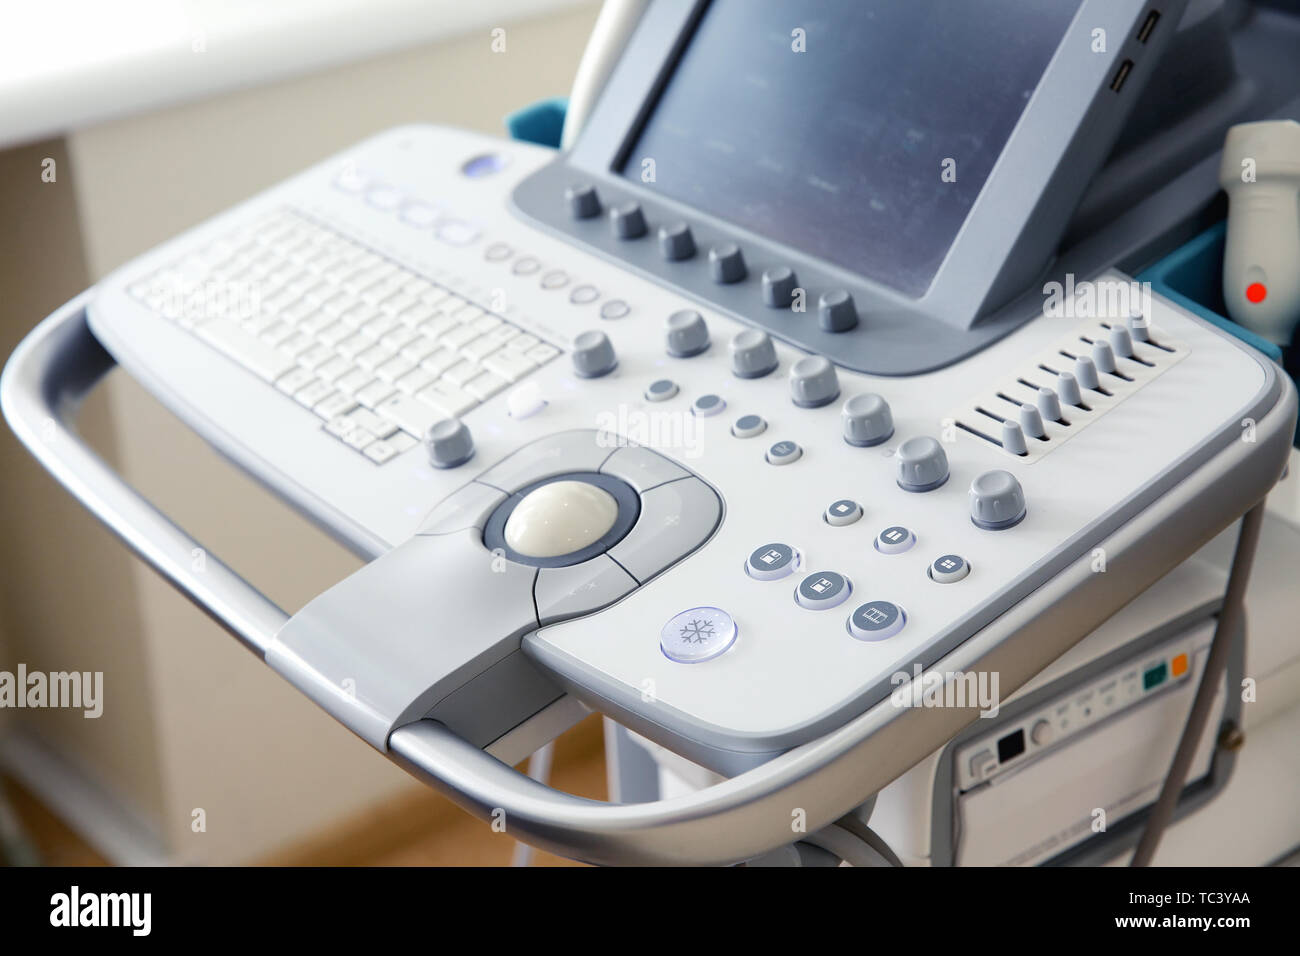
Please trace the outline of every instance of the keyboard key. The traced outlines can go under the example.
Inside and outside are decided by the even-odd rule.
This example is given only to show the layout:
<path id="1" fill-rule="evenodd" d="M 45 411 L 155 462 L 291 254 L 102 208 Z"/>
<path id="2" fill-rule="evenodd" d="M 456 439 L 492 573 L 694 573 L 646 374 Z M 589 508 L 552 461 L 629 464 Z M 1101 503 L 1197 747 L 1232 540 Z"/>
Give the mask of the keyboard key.
<path id="1" fill-rule="evenodd" d="M 358 368 L 353 371 L 345 374 L 334 382 L 335 388 L 347 394 L 354 395 L 358 391 L 375 381 L 375 377 L 372 372 Z"/>
<path id="2" fill-rule="evenodd" d="M 336 347 L 338 353 L 345 357 L 354 359 L 362 352 L 374 347 L 374 343 L 370 338 L 359 333 L 354 333 L 352 336 L 338 343 Z"/>
<path id="3" fill-rule="evenodd" d="M 350 396 L 336 391 L 313 406 L 313 411 L 319 416 L 329 421 L 352 411 L 357 407 L 357 402 Z"/>
<path id="4" fill-rule="evenodd" d="M 373 408 L 394 394 L 394 388 L 390 383 L 380 380 L 376 380 L 353 394 L 357 401 L 368 408 Z"/>
<path id="5" fill-rule="evenodd" d="M 433 339 L 426 336 L 420 336 L 400 350 L 401 354 L 415 362 L 419 362 L 439 349 L 438 343 Z"/>
<path id="6" fill-rule="evenodd" d="M 431 338 L 439 339 L 449 331 L 459 327 L 459 323 L 450 317 L 439 314 L 416 328 L 420 333 Z"/>
<path id="7" fill-rule="evenodd" d="M 526 354 L 538 364 L 542 364 L 548 361 L 560 354 L 560 350 L 549 344 L 543 343 L 528 350 Z"/>
<path id="8" fill-rule="evenodd" d="M 378 464 L 382 464 L 386 462 L 397 455 L 397 451 L 390 444 L 383 440 L 377 440 L 364 447 L 363 454 L 368 458 Z"/>
<path id="9" fill-rule="evenodd" d="M 369 336 L 373 340 L 377 340 L 395 328 L 399 324 L 394 316 L 382 314 L 372 319 L 359 328 L 362 334 Z"/>
<path id="10" fill-rule="evenodd" d="M 443 379 L 456 385 L 462 385 L 478 375 L 485 370 L 478 363 L 468 360 L 464 360 L 445 370 L 442 374 Z"/>
<path id="11" fill-rule="evenodd" d="M 380 309 L 395 318 L 405 310 L 418 303 L 418 299 L 408 294 L 399 287 L 396 293 L 383 300 L 379 304 Z"/>
<path id="12" fill-rule="evenodd" d="M 350 413 L 347 417 L 352 422 L 353 426 L 365 430 L 375 437 L 386 439 L 397 431 L 399 426 L 393 423 L 389 418 L 383 417 L 365 408 L 359 408 Z"/>
<path id="13" fill-rule="evenodd" d="M 439 341 L 448 347 L 458 349 L 477 338 L 480 334 L 470 326 L 461 325 L 446 332 L 439 336 Z"/>
<path id="14" fill-rule="evenodd" d="M 373 344 L 372 347 L 355 356 L 356 363 L 363 368 L 374 370 L 396 356 L 396 352 L 381 345 Z"/>
<path id="15" fill-rule="evenodd" d="M 346 339 L 357 333 L 342 321 L 337 321 L 315 334 L 317 340 L 328 347 L 333 348 Z"/>
<path id="16" fill-rule="evenodd" d="M 315 380 L 298 391 L 294 393 L 294 399 L 300 404 L 310 408 L 323 401 L 336 393 L 332 386 L 327 383 Z"/>
<path id="17" fill-rule="evenodd" d="M 461 362 L 462 358 L 458 353 L 440 346 L 438 350 L 422 359 L 420 363 L 422 367 L 439 374 Z"/>
<path id="18" fill-rule="evenodd" d="M 423 436 L 431 425 L 449 416 L 433 406 L 408 395 L 398 392 L 375 407 L 375 412 L 393 422 L 404 431 L 416 436 Z"/>
<path id="19" fill-rule="evenodd" d="M 401 356 L 397 355 L 378 367 L 375 371 L 379 378 L 391 382 L 395 382 L 400 378 L 417 367 L 415 363 Z"/>
<path id="20" fill-rule="evenodd" d="M 523 353 L 515 351 L 512 347 L 499 350 L 484 358 L 481 364 L 489 371 L 506 379 L 511 382 L 517 381 L 535 369 L 535 363 Z"/>
<path id="21" fill-rule="evenodd" d="M 340 436 L 346 444 L 357 450 L 362 450 L 372 442 L 376 440 L 375 436 L 365 428 L 355 427 L 345 434 Z"/>
<path id="22" fill-rule="evenodd" d="M 317 344 L 305 352 L 297 356 L 297 363 L 305 368 L 313 370 L 323 365 L 335 357 L 335 353 L 324 345 Z"/>
<path id="23" fill-rule="evenodd" d="M 315 376 L 310 370 L 299 367 L 289 371 L 277 379 L 275 383 L 276 388 L 282 392 L 291 395 L 314 380 Z"/>
<path id="24" fill-rule="evenodd" d="M 422 337 L 416 332 L 406 326 L 399 326 L 380 338 L 380 344 L 394 350 L 399 351 L 416 339 Z"/>
<path id="25" fill-rule="evenodd" d="M 258 337 L 274 346 L 278 346 L 297 333 L 294 326 L 286 322 L 279 321 L 261 333 Z"/>
<path id="26" fill-rule="evenodd" d="M 486 336 L 482 336 L 468 343 L 460 349 L 461 354 L 472 360 L 479 361 L 501 348 L 503 344 Z"/>
<path id="27" fill-rule="evenodd" d="M 486 314 L 469 323 L 472 327 L 476 329 L 481 333 L 486 333 L 494 330 L 504 324 L 503 320 L 495 315 Z"/>
<path id="28" fill-rule="evenodd" d="M 266 381 L 271 382 L 295 366 L 295 360 L 269 344 L 262 341 L 229 318 L 216 318 L 196 328 L 198 335 L 221 352 Z"/>
<path id="29" fill-rule="evenodd" d="M 438 314 L 434 308 L 421 301 L 400 313 L 397 317 L 400 322 L 409 327 L 414 328 L 431 319 Z"/>
<path id="30" fill-rule="evenodd" d="M 438 377 L 437 373 L 425 368 L 417 367 L 394 381 L 398 390 L 409 394 L 413 394 L 435 381 Z"/>
<path id="31" fill-rule="evenodd" d="M 509 383 L 506 379 L 490 372 L 485 372 L 466 383 L 464 387 L 467 392 L 484 401 L 503 390 Z"/>
<path id="32" fill-rule="evenodd" d="M 358 367 L 351 361 L 340 356 L 336 356 L 314 370 L 316 375 L 321 380 L 333 383 Z"/>
<path id="33" fill-rule="evenodd" d="M 440 380 L 419 391 L 416 395 L 417 399 L 430 405 L 442 412 L 444 417 L 459 417 L 478 405 L 479 400 L 452 383 Z"/>

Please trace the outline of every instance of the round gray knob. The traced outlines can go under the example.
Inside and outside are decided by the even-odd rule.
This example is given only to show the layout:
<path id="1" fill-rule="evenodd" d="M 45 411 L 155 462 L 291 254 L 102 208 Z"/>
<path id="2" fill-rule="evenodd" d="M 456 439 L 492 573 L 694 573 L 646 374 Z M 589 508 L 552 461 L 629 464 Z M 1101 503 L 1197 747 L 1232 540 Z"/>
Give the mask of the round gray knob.
<path id="1" fill-rule="evenodd" d="M 458 418 L 448 418 L 435 423 L 426 432 L 425 443 L 430 463 L 434 468 L 447 469 L 458 467 L 468 461 L 474 455 L 474 444 L 468 427 Z"/>
<path id="2" fill-rule="evenodd" d="M 1027 403 L 1021 405 L 1019 411 L 1019 420 L 1020 426 L 1025 435 L 1038 439 L 1045 437 L 1046 433 L 1040 408 Z M 1055 394 L 1048 392 L 1052 399 L 1055 400 Z"/>
<path id="3" fill-rule="evenodd" d="M 807 408 L 815 408 L 824 406 L 836 400 L 840 393 L 838 378 L 833 364 L 823 356 L 808 356 L 795 362 L 791 369 L 789 378 L 792 400 L 796 406 Z"/>
<path id="4" fill-rule="evenodd" d="M 666 325 L 666 347 L 669 355 L 680 358 L 692 357 L 701 353 L 708 348 L 710 340 L 706 322 L 701 314 L 692 310 L 683 310 L 673 313 L 668 317 Z"/>
<path id="5" fill-rule="evenodd" d="M 579 334 L 574 340 L 572 355 L 572 363 L 575 374 L 583 378 L 596 378 L 612 372 L 618 363 L 614 349 L 607 335 L 600 331 L 588 331 Z"/>
<path id="6" fill-rule="evenodd" d="M 1074 376 L 1081 388 L 1090 389 L 1096 389 L 1099 384 L 1096 366 L 1091 358 L 1086 356 L 1079 356 L 1075 359 L 1074 368 Z"/>
<path id="7" fill-rule="evenodd" d="M 1127 328 L 1115 325 L 1109 329 L 1109 342 L 1115 354 L 1121 357 L 1130 358 L 1134 355 L 1132 343 L 1132 336 Z"/>
<path id="8" fill-rule="evenodd" d="M 775 370 L 778 364 L 776 350 L 771 338 L 766 332 L 754 329 L 746 329 L 737 334 L 730 343 L 731 370 L 738 378 L 751 379 L 764 376 Z"/>
<path id="9" fill-rule="evenodd" d="M 1039 389 L 1037 396 L 1037 407 L 1044 421 L 1060 421 L 1062 417 L 1060 402 L 1057 393 L 1048 388 L 1044 387 Z"/>
<path id="10" fill-rule="evenodd" d="M 647 229 L 643 211 L 636 201 L 628 201 L 610 209 L 609 218 L 612 231 L 615 236 L 620 239 L 631 239 L 638 238 L 644 235 Z"/>
<path id="11" fill-rule="evenodd" d="M 1127 321 L 1128 329 L 1131 334 L 1132 339 L 1139 342 L 1145 342 L 1149 341 L 1149 322 L 1145 316 L 1139 315 L 1130 315 Z"/>
<path id="12" fill-rule="evenodd" d="M 1106 373 L 1114 373 L 1116 369 L 1115 353 L 1109 342 L 1097 340 L 1093 344 L 1091 350 L 1092 361 L 1098 371 Z"/>
<path id="13" fill-rule="evenodd" d="M 823 294 L 819 301 L 819 322 L 822 329 L 834 333 L 847 332 L 858 325 L 858 314 L 851 294 L 843 289 Z"/>
<path id="14" fill-rule="evenodd" d="M 988 530 L 1001 530 L 1018 524 L 1026 514 L 1025 496 L 1019 482 L 1011 473 L 1004 470 L 994 470 L 979 475 L 972 483 L 969 494 L 972 521 L 976 526 Z"/>
<path id="15" fill-rule="evenodd" d="M 932 490 L 944 484 L 950 475 L 946 454 L 938 441 L 931 437 L 914 437 L 905 442 L 897 449 L 897 484 L 905 490 L 912 492 L 924 492 Z"/>
<path id="16" fill-rule="evenodd" d="M 767 306 L 775 308 L 789 308 L 793 301 L 794 291 L 797 287 L 797 278 L 795 272 L 788 267 L 780 266 L 766 269 L 762 276 L 762 288 L 763 300 Z"/>
<path id="17" fill-rule="evenodd" d="M 714 281 L 721 284 L 728 284 L 737 282 L 745 278 L 747 271 L 741 250 L 735 243 L 722 243 L 711 248 L 709 253 L 710 269 Z"/>
<path id="18" fill-rule="evenodd" d="M 600 214 L 602 206 L 596 188 L 588 184 L 580 184 L 567 187 L 565 194 L 566 203 L 572 217 L 578 219 L 585 219 L 592 218 Z"/>
<path id="19" fill-rule="evenodd" d="M 658 233 L 658 238 L 661 254 L 666 260 L 673 261 L 685 260 L 694 256 L 696 252 L 696 247 L 691 228 L 684 222 L 679 222 L 668 226 L 661 227 Z"/>
<path id="20" fill-rule="evenodd" d="M 1057 375 L 1056 390 L 1061 405 L 1079 406 L 1082 401 L 1079 384 L 1071 373 L 1063 372 Z"/>
<path id="21" fill-rule="evenodd" d="M 1024 432 L 1018 422 L 1007 419 L 1002 422 L 1001 443 L 1005 451 L 1018 456 L 1028 455 L 1028 450 Z"/>
<path id="22" fill-rule="evenodd" d="M 867 447 L 881 444 L 893 435 L 894 429 L 891 410 L 885 399 L 876 393 L 866 393 L 852 396 L 842 407 L 842 423 L 844 440 L 849 444 L 859 447 Z"/>

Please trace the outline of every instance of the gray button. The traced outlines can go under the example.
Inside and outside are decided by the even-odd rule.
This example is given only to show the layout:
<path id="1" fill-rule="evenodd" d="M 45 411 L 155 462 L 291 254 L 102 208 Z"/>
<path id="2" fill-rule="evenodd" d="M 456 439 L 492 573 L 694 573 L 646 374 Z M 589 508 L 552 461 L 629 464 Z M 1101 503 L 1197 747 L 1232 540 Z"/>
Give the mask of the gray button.
<path id="1" fill-rule="evenodd" d="M 628 315 L 630 311 L 628 303 L 620 299 L 611 299 L 602 305 L 600 312 L 601 319 L 613 320 L 622 318 Z"/>
<path id="2" fill-rule="evenodd" d="M 1041 439 L 1045 437 L 1046 433 L 1040 409 L 1034 405 L 1026 403 L 1020 406 L 1018 417 L 1021 428 L 1025 435 L 1032 438 Z"/>
<path id="3" fill-rule="evenodd" d="M 650 449 L 639 446 L 625 446 L 614 451 L 601 467 L 599 472 L 621 478 L 639 492 L 644 492 L 665 483 L 688 477 L 689 472 L 664 456 Z"/>
<path id="4" fill-rule="evenodd" d="M 550 270 L 541 277 L 540 284 L 543 289 L 550 290 L 554 290 L 562 288 L 570 282 L 570 278 L 566 273 L 561 270 Z"/>
<path id="5" fill-rule="evenodd" d="M 1026 515 L 1026 503 L 1022 487 L 1014 475 L 1004 470 L 994 470 L 982 474 L 975 478 L 970 488 L 970 507 L 972 520 L 978 527 L 990 530 L 1001 530 L 1018 524 Z"/>
<path id="6" fill-rule="evenodd" d="M 851 294 L 843 289 L 823 294 L 819 300 L 819 324 L 824 331 L 835 333 L 847 332 L 858 325 L 858 314 Z"/>
<path id="7" fill-rule="evenodd" d="M 1056 384 L 1056 390 L 1060 403 L 1064 405 L 1078 406 L 1082 403 L 1082 399 L 1079 384 L 1071 372 L 1062 372 L 1057 375 Z"/>
<path id="8" fill-rule="evenodd" d="M 449 534 L 471 528 L 483 529 L 490 513 L 507 497 L 500 489 L 472 481 L 442 500 L 425 518 L 418 529 L 417 534 Z"/>
<path id="9" fill-rule="evenodd" d="M 1092 359 L 1087 356 L 1079 356 L 1075 358 L 1074 369 L 1074 375 L 1081 388 L 1094 390 L 1098 388 L 1099 384 L 1097 369 Z"/>
<path id="10" fill-rule="evenodd" d="M 612 344 L 607 336 L 602 331 L 587 331 L 580 334 L 575 338 L 571 357 L 575 374 L 583 378 L 593 378 L 600 377 L 614 370 L 617 364 L 617 360 Z"/>
<path id="11" fill-rule="evenodd" d="M 725 400 L 715 394 L 707 394 L 698 397 L 692 405 L 692 412 L 699 417 L 709 417 L 719 413 L 726 408 Z"/>
<path id="12" fill-rule="evenodd" d="M 634 239 L 645 235 L 647 228 L 644 214 L 639 204 L 634 201 L 628 201 L 611 208 L 609 214 L 610 223 L 613 234 L 620 239 Z"/>
<path id="13" fill-rule="evenodd" d="M 714 281 L 721 284 L 728 284 L 737 282 L 745 278 L 747 271 L 741 250 L 735 243 L 722 243 L 711 248 L 709 254 L 710 270 Z"/>
<path id="14" fill-rule="evenodd" d="M 839 527 L 853 524 L 863 516 L 863 510 L 857 502 L 850 499 L 841 499 L 830 504 L 824 512 L 824 520 L 830 525 Z"/>
<path id="15" fill-rule="evenodd" d="M 802 455 L 802 449 L 798 444 L 792 441 L 784 440 L 775 443 L 769 447 L 766 453 L 766 460 L 771 464 L 779 466 L 796 462 Z"/>
<path id="16" fill-rule="evenodd" d="M 576 565 L 539 569 L 534 588 L 534 596 L 539 623 L 543 625 L 593 612 L 610 604 L 634 590 L 638 585 L 637 581 L 608 557 L 602 554 Z"/>
<path id="17" fill-rule="evenodd" d="M 571 303 L 580 305 L 592 302 L 599 298 L 600 292 L 593 286 L 585 284 L 575 287 L 571 292 L 569 298 Z"/>
<path id="18" fill-rule="evenodd" d="M 511 494 L 542 479 L 572 472 L 597 472 L 614 449 L 618 447 L 618 437 L 610 433 L 591 430 L 574 430 L 549 435 L 523 446 L 478 476 L 476 480 Z"/>
<path id="19" fill-rule="evenodd" d="M 970 565 L 962 556 L 954 554 L 947 554 L 939 557 L 934 560 L 928 570 L 929 577 L 936 582 L 944 584 L 957 582 L 965 578 L 970 573 Z"/>
<path id="20" fill-rule="evenodd" d="M 851 445 L 862 447 L 878 445 L 888 440 L 895 433 L 891 410 L 887 402 L 878 394 L 866 393 L 851 397 L 842 407 L 842 425 L 844 440 Z"/>
<path id="21" fill-rule="evenodd" d="M 969 761 L 970 775 L 976 779 L 980 779 L 993 770 L 996 765 L 996 759 L 991 751 L 986 749 L 974 754 Z"/>
<path id="22" fill-rule="evenodd" d="M 708 348 L 710 340 L 707 325 L 702 315 L 694 310 L 681 310 L 671 314 L 666 321 L 666 349 L 669 355 L 680 358 L 692 357 L 703 352 Z"/>
<path id="23" fill-rule="evenodd" d="M 847 599 L 852 589 L 851 583 L 845 576 L 833 571 L 819 571 L 807 576 L 801 581 L 796 590 L 796 600 L 801 606 L 813 610 L 826 610 L 839 605 Z"/>
<path id="24" fill-rule="evenodd" d="M 474 445 L 469 429 L 458 418 L 448 418 L 431 425 L 425 435 L 425 443 L 430 463 L 434 468 L 445 469 L 455 468 L 469 461 L 474 455 Z"/>
<path id="25" fill-rule="evenodd" d="M 675 382 L 667 379 L 660 379 L 650 384 L 645 391 L 645 399 L 652 402 L 659 402 L 668 400 L 676 396 L 679 392 L 679 388 Z"/>
<path id="26" fill-rule="evenodd" d="M 1018 422 L 1007 419 L 1002 422 L 1001 437 L 1001 444 L 1006 452 L 1019 456 L 1027 455 L 1028 451 L 1024 432 Z"/>
<path id="27" fill-rule="evenodd" d="M 508 244 L 501 242 L 494 242 L 487 247 L 484 254 L 486 260 L 496 262 L 503 261 L 509 258 L 513 255 L 513 250 Z"/>
<path id="28" fill-rule="evenodd" d="M 642 583 L 659 573 L 697 548 L 711 535 L 721 516 L 721 507 L 718 496 L 704 483 L 694 476 L 655 487 L 641 495 L 642 508 L 636 524 L 623 540 L 607 553 Z"/>
<path id="29" fill-rule="evenodd" d="M 1109 341 L 1113 351 L 1117 356 L 1128 358 L 1133 356 L 1134 352 L 1132 344 L 1133 338 L 1128 329 L 1122 326 L 1111 326 L 1108 335 Z"/>
<path id="30" fill-rule="evenodd" d="M 1127 326 L 1133 340 L 1140 342 L 1148 342 L 1150 339 L 1149 333 L 1150 327 L 1150 321 L 1144 316 L 1139 314 L 1137 315 L 1130 315 L 1127 320 Z"/>
<path id="31" fill-rule="evenodd" d="M 523 256 L 516 260 L 511 268 L 513 273 L 521 276 L 534 274 L 540 269 L 541 265 L 540 261 L 534 257 L 530 256 Z"/>
<path id="32" fill-rule="evenodd" d="M 757 580 L 768 581 L 777 580 L 788 576 L 798 569 L 800 564 L 800 555 L 792 546 L 782 543 L 770 543 L 753 550 L 746 562 L 746 570 L 749 575 Z"/>
<path id="33" fill-rule="evenodd" d="M 807 356 L 795 362 L 790 371 L 789 377 L 792 400 L 796 406 L 807 408 L 822 407 L 836 400 L 840 393 L 838 378 L 833 364 L 823 356 Z"/>
<path id="34" fill-rule="evenodd" d="M 1114 373 L 1116 369 L 1115 353 L 1109 341 L 1093 341 L 1091 352 L 1092 361 L 1098 371 L 1105 373 Z"/>
<path id="35" fill-rule="evenodd" d="M 1038 410 L 1043 420 L 1048 421 L 1059 422 L 1062 418 L 1059 396 L 1049 388 L 1041 387 L 1037 394 L 1036 401 Z"/>
<path id="36" fill-rule="evenodd" d="M 596 190 L 593 186 L 586 184 L 569 186 L 564 194 L 571 217 L 579 219 L 587 219 L 599 215 L 602 207 Z"/>
<path id="37" fill-rule="evenodd" d="M 764 302 L 767 306 L 775 308 L 789 308 L 793 300 L 794 292 L 797 287 L 797 278 L 794 270 L 783 266 L 766 269 L 762 276 L 762 293 Z"/>
<path id="38" fill-rule="evenodd" d="M 857 607 L 848 620 L 848 630 L 854 638 L 864 641 L 881 641 L 893 636 L 902 630 L 906 622 L 906 615 L 902 609 L 890 601 L 874 600 Z"/>
<path id="39" fill-rule="evenodd" d="M 949 472 L 946 454 L 938 441 L 931 437 L 915 437 L 904 442 L 897 450 L 897 482 L 904 490 L 914 492 L 926 492 L 939 487 L 947 481 Z"/>
<path id="40" fill-rule="evenodd" d="M 676 615 L 661 628 L 661 649 L 669 659 L 679 663 L 698 663 L 715 658 L 730 648 L 736 639 L 738 632 L 734 619 L 720 608 L 706 606 L 688 609 Z"/>
<path id="41" fill-rule="evenodd" d="M 658 234 L 658 240 L 661 253 L 666 260 L 677 261 L 688 259 L 694 256 L 696 252 L 696 247 L 692 232 L 686 222 L 678 222 L 671 225 L 660 227 Z"/>
<path id="42" fill-rule="evenodd" d="M 775 347 L 770 336 L 765 332 L 755 329 L 746 329 L 737 334 L 731 341 L 729 348 L 732 372 L 738 377 L 745 379 L 755 379 L 769 374 L 777 368 L 778 360 Z"/>
<path id="43" fill-rule="evenodd" d="M 916 543 L 916 537 L 910 529 L 900 526 L 892 526 L 880 531 L 875 541 L 875 548 L 883 554 L 898 554 L 908 550 Z"/>
<path id="44" fill-rule="evenodd" d="M 748 414 L 740 417 L 733 423 L 732 434 L 738 438 L 749 438 L 757 436 L 766 430 L 767 423 L 760 415 Z"/>

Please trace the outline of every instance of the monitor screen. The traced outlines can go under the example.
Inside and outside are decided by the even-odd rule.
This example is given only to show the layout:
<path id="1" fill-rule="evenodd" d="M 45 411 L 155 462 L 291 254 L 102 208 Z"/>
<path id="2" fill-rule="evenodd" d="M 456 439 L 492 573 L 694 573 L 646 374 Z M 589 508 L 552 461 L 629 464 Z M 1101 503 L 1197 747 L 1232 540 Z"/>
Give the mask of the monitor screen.
<path id="1" fill-rule="evenodd" d="M 712 0 L 626 157 L 621 173 L 655 190 L 733 224 L 795 248 L 916 298 L 928 289 L 1081 3 L 1073 0 Z"/>

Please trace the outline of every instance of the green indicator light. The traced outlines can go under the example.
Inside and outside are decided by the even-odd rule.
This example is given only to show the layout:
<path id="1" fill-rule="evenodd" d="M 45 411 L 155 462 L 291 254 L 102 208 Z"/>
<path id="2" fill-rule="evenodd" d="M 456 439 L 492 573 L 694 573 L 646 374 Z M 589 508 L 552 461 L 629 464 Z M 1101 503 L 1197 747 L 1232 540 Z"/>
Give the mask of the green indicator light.
<path id="1" fill-rule="evenodd" d="M 1167 676 L 1167 667 L 1166 663 L 1162 662 L 1146 670 L 1143 675 L 1143 682 L 1144 690 L 1148 690 L 1159 685 L 1164 682 Z"/>

